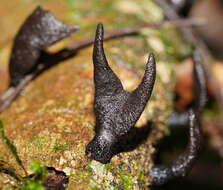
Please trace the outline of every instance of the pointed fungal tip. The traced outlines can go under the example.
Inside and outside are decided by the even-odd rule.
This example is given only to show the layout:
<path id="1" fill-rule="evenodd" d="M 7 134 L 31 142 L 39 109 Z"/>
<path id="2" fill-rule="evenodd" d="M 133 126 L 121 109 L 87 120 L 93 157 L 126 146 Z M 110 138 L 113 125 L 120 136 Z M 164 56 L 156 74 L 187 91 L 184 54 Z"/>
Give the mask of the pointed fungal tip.
<path id="1" fill-rule="evenodd" d="M 96 31 L 96 36 L 98 36 L 98 38 L 103 39 L 104 31 L 103 24 L 102 23 L 98 23 Z"/>
<path id="2" fill-rule="evenodd" d="M 43 10 L 43 7 L 41 5 L 37 5 L 36 9 L 39 10 Z"/>
<path id="3" fill-rule="evenodd" d="M 149 56 L 149 61 L 154 61 L 155 59 L 155 55 L 152 53 L 150 53 Z"/>
<path id="4" fill-rule="evenodd" d="M 156 64 L 155 55 L 152 53 L 150 53 L 148 57 L 147 66 L 146 65 L 147 69 L 151 70 L 149 69 L 152 69 L 151 72 L 154 73 L 155 76 Z"/>
<path id="5" fill-rule="evenodd" d="M 97 29 L 102 30 L 103 30 L 103 24 L 102 23 L 98 23 L 97 25 Z"/>
<path id="6" fill-rule="evenodd" d="M 155 55 L 152 53 L 150 53 L 148 57 L 148 62 L 146 62 L 150 64 L 148 65 L 152 64 L 155 64 Z"/>

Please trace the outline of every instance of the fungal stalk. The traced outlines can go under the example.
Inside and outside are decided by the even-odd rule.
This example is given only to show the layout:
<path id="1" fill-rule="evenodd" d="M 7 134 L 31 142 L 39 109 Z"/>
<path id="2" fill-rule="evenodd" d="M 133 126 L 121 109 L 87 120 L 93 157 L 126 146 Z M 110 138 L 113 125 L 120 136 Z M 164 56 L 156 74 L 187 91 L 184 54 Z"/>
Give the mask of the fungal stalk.
<path id="1" fill-rule="evenodd" d="M 94 110 L 96 117 L 95 135 L 93 139 L 86 147 L 86 153 L 90 155 L 90 159 L 96 160 L 102 163 L 108 163 L 113 155 L 117 153 L 117 146 L 121 141 L 122 137 L 126 136 L 130 130 L 136 123 L 144 109 L 151 95 L 153 88 L 155 80 L 156 73 L 155 64 L 155 59 L 153 54 L 150 54 L 148 60 L 144 76 L 140 84 L 134 91 L 130 92 L 125 91 L 120 80 L 113 71 L 110 67 L 107 61 L 104 53 L 103 44 L 103 25 L 98 23 L 95 39 L 93 53 L 94 77 L 95 89 Z"/>
<path id="2" fill-rule="evenodd" d="M 154 166 L 149 172 L 149 174 L 152 178 L 152 185 L 161 185 L 172 179 L 176 177 L 185 177 L 192 168 L 197 158 L 197 156 L 201 148 L 201 143 L 202 139 L 201 134 L 200 123 L 197 115 L 193 110 L 189 110 L 189 120 L 190 126 L 189 133 L 189 143 L 184 153 L 182 154 L 168 166 Z"/>
<path id="3" fill-rule="evenodd" d="M 193 108 L 189 110 L 188 116 L 189 126 L 189 142 L 187 147 L 184 153 L 183 153 L 175 160 L 168 166 L 163 166 L 155 165 L 149 172 L 149 174 L 152 178 L 152 185 L 161 185 L 172 179 L 176 177 L 183 177 L 187 175 L 192 168 L 198 156 L 202 146 L 202 133 L 200 125 L 200 114 L 203 110 L 207 99 L 207 94 L 206 96 L 207 91 L 206 82 L 205 72 L 199 55 L 196 49 L 193 56 L 194 72 L 194 84 L 195 100 Z"/>

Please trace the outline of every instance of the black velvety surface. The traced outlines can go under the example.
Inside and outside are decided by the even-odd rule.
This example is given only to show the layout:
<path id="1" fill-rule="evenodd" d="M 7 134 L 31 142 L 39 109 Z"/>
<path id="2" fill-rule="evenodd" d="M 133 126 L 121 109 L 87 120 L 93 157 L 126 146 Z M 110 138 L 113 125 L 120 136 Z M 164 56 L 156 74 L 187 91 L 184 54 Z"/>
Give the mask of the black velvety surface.
<path id="1" fill-rule="evenodd" d="M 94 72 L 95 92 L 94 109 L 96 117 L 96 126 L 95 128 L 96 132 L 95 136 L 92 141 L 88 144 L 86 148 L 86 152 L 90 154 L 90 158 L 98 161 L 102 163 L 106 163 L 110 161 L 111 157 L 117 152 L 116 148 L 118 143 L 120 143 L 122 138 L 127 135 L 131 128 L 133 128 L 135 124 L 139 118 L 145 107 L 151 95 L 153 87 L 155 80 L 156 71 L 155 70 L 155 59 L 153 54 L 150 53 L 144 76 L 140 85 L 132 92 L 128 92 L 124 90 L 120 80 L 112 70 L 109 66 L 104 53 L 103 46 L 103 25 L 99 24 L 97 28 L 94 45 L 93 56 Z"/>
<path id="2" fill-rule="evenodd" d="M 77 30 L 77 26 L 68 26 L 63 23 L 55 18 L 51 13 L 42 9 L 39 5 L 34 11 L 25 21 L 21 27 L 15 38 L 12 51 L 10 60 L 9 69 L 10 77 L 12 86 L 16 86 L 25 75 L 35 69 L 35 68 L 38 63 L 38 59 L 42 50 L 44 50 L 51 45 L 60 40 L 68 36 Z"/>
<path id="3" fill-rule="evenodd" d="M 153 178 L 152 185 L 161 185 L 165 183 L 171 179 L 177 177 L 183 177 L 187 175 L 191 170 L 197 158 L 202 146 L 202 133 L 200 123 L 200 114 L 203 110 L 207 99 L 206 85 L 206 81 L 204 69 L 202 66 L 201 61 L 195 50 L 193 58 L 194 62 L 194 89 L 196 100 L 193 107 L 186 115 L 187 119 L 185 120 L 189 126 L 189 142 L 185 151 L 180 155 L 168 166 L 162 166 L 156 165 L 149 171 L 149 175 Z"/>

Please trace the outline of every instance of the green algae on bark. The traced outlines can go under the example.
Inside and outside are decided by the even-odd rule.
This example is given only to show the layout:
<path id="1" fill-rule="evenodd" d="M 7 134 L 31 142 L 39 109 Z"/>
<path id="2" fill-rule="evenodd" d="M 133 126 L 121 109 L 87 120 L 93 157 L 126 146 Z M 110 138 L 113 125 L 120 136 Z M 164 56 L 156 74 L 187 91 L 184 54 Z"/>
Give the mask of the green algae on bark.
<path id="1" fill-rule="evenodd" d="M 148 170 L 153 165 L 152 156 L 155 150 L 153 146 L 166 132 L 165 121 L 171 109 L 173 82 L 171 70 L 172 64 L 170 64 L 165 47 L 167 47 L 159 37 L 159 31 L 155 34 L 148 34 L 144 31 L 138 37 L 127 37 L 110 41 L 105 43 L 105 47 L 108 60 L 112 68 L 120 78 L 126 90 L 132 90 L 138 85 L 144 72 L 145 62 L 148 53 L 154 50 L 157 61 L 157 78 L 151 99 L 136 126 L 141 127 L 149 121 L 153 122 L 152 128 L 146 141 L 134 150 L 129 152 L 121 153 L 113 157 L 111 163 L 104 165 L 97 162 L 88 160 L 85 154 L 85 147 L 92 138 L 94 134 L 94 129 L 95 121 L 93 109 L 94 86 L 93 81 L 92 48 L 87 48 L 80 52 L 72 59 L 65 61 L 45 72 L 33 81 L 25 88 L 21 94 L 5 112 L 0 115 L 0 118 L 4 121 L 6 134 L 13 142 L 16 146 L 20 157 L 28 171 L 31 172 L 28 167 L 32 161 L 38 161 L 47 166 L 51 166 L 63 171 L 70 176 L 68 188 L 72 190 L 77 189 L 146 189 L 151 179 L 146 174 Z M 93 35 L 97 21 L 103 21 L 108 29 L 116 28 L 122 26 L 129 26 L 135 23 L 161 18 L 161 11 L 156 7 L 156 17 L 152 14 L 147 14 L 150 9 L 143 9 L 143 6 L 139 6 L 135 13 L 132 6 L 133 0 L 124 0 L 129 3 L 128 10 L 123 11 L 123 5 L 121 5 L 119 0 L 102 2 L 96 1 L 76 1 L 77 11 L 75 17 L 80 19 L 75 24 L 81 23 L 82 29 L 69 40 L 61 44 L 63 45 L 69 42 L 73 42 Z M 40 4 L 45 5 L 50 8 L 55 15 L 59 15 L 69 22 L 73 19 L 72 7 L 68 7 L 66 11 L 66 16 L 62 15 L 59 8 L 54 10 L 56 2 L 62 2 L 58 0 L 44 2 L 39 0 Z M 23 171 L 17 166 L 15 160 L 7 149 L 4 144 L 0 144 L 1 151 L 0 157 L 9 163 L 14 165 L 19 174 L 24 175 Z M 8 178 L 4 175 L 0 175 L 0 187 L 10 185 Z M 2 55 L 4 62 L 1 66 L 5 72 L 8 53 Z M 150 1 L 146 1 L 142 0 L 143 4 L 151 7 L 155 5 Z M 3 83 L 7 85 L 7 75 L 0 76 Z M 2 52 L 9 52 L 9 45 L 6 45 Z M 54 46 L 51 51 L 57 49 L 62 45 Z M 98 12 L 93 9 L 96 3 Z M 8 38 L 12 39 L 12 34 L 8 34 Z M 75 1 L 69 0 L 70 6 Z M 165 48 L 159 50 L 160 44 Z M 26 7 L 28 2 L 22 1 Z M 106 12 L 107 6 L 111 10 Z M 143 12 L 137 12 L 139 8 Z M 85 8 L 85 4 L 89 5 Z M 67 5 L 64 5 L 63 10 Z M 119 15 L 118 20 L 116 15 Z"/>

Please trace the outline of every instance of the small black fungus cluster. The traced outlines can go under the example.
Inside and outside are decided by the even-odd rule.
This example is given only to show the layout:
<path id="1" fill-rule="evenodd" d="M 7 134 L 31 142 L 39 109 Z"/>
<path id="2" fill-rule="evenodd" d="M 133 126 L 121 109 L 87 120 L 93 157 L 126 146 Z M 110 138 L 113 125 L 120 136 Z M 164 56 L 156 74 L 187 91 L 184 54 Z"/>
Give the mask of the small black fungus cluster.
<path id="1" fill-rule="evenodd" d="M 99 24 L 97 27 L 94 45 L 93 55 L 94 71 L 95 93 L 94 109 L 96 117 L 96 125 L 95 127 L 96 133 L 92 141 L 86 146 L 86 153 L 90 155 L 90 158 L 98 161 L 102 163 L 108 163 L 112 157 L 117 153 L 117 144 L 119 144 L 124 135 L 128 135 L 128 132 L 133 128 L 144 109 L 151 95 L 156 76 L 155 65 L 155 59 L 153 54 L 150 54 L 143 79 L 140 85 L 132 92 L 128 92 L 124 90 L 120 80 L 119 79 L 109 66 L 104 53 L 103 44 L 103 25 Z M 170 164 L 170 166 L 155 166 L 148 172 L 151 177 L 152 175 L 152 185 L 160 185 L 175 177 L 184 176 L 190 171 L 194 163 L 201 148 L 201 134 L 199 116 L 200 112 L 203 110 L 206 100 L 206 84 L 203 67 L 199 58 L 195 50 L 194 59 L 194 78 L 195 80 L 194 89 L 196 93 L 196 97 L 195 106 L 189 111 L 188 116 L 189 124 L 190 128 L 189 143 L 186 151 Z"/>
<path id="2" fill-rule="evenodd" d="M 154 54 L 150 54 L 146 65 L 145 73 L 142 80 L 138 87 L 132 92 L 125 91 L 120 80 L 110 67 L 106 59 L 103 47 L 103 24 L 98 24 L 95 37 L 93 53 L 94 77 L 95 89 L 94 110 L 96 118 L 95 135 L 86 147 L 86 152 L 92 160 L 96 160 L 104 164 L 109 162 L 113 156 L 119 152 L 117 148 L 122 142 L 133 128 L 143 111 L 151 95 L 155 81 L 156 75 L 156 66 Z M 49 12 L 44 10 L 38 6 L 31 15 L 26 20 L 19 31 L 15 39 L 10 59 L 9 70 L 11 82 L 11 86 L 17 86 L 25 76 L 35 70 L 38 66 L 41 53 L 45 51 L 47 47 L 68 36 L 77 30 L 78 26 L 68 26 L 58 20 Z M 206 84 L 204 72 L 200 59 L 195 50 L 194 57 L 194 89 L 196 97 L 195 106 L 191 108 L 188 113 L 189 129 L 189 143 L 184 153 L 182 154 L 168 166 L 155 166 L 147 172 L 152 178 L 152 185 L 160 185 L 175 177 L 184 176 L 190 171 L 196 159 L 201 148 L 202 142 L 199 116 L 203 109 L 206 101 Z M 68 181 L 65 175 L 61 174 L 61 180 Z M 51 178 L 46 179 L 51 181 Z M 54 173 L 57 171 L 53 169 Z"/>

